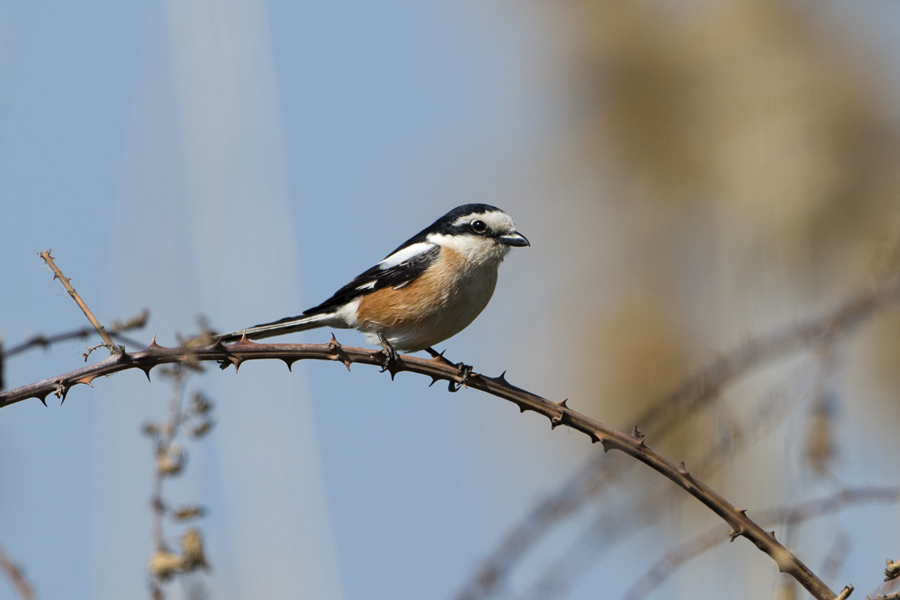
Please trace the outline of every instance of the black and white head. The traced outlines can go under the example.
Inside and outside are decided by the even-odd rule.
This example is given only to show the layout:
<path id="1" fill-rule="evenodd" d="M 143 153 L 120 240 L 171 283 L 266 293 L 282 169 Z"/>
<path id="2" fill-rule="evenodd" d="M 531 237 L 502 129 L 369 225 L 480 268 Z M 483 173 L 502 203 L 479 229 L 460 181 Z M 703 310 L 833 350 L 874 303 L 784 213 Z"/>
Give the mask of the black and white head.
<path id="1" fill-rule="evenodd" d="M 453 209 L 419 234 L 414 240 L 427 242 L 456 251 L 473 263 L 500 263 L 512 247 L 530 246 L 529 241 L 517 231 L 511 217 L 499 208 L 484 204 L 467 204 Z"/>

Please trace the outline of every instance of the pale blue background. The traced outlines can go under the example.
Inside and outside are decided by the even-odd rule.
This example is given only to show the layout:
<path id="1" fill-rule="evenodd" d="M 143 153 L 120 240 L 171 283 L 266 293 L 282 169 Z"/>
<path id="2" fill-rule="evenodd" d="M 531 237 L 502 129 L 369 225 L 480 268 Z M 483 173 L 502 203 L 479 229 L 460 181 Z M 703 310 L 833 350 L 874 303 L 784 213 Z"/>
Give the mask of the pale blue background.
<path id="1" fill-rule="evenodd" d="M 51 333 L 82 325 L 85 320 L 37 256 L 51 247 L 60 265 L 102 320 L 126 317 L 147 307 L 153 318 L 140 338 L 173 345 L 176 332 L 191 333 L 198 313 L 222 330 L 298 313 L 319 301 L 448 209 L 465 202 L 494 202 L 511 213 L 534 247 L 514 252 L 504 266 L 493 303 L 473 327 L 443 345 L 453 359 L 465 359 L 491 375 L 509 368 L 512 382 L 555 398 L 567 396 L 565 384 L 540 368 L 561 359 L 541 350 L 546 330 L 529 318 L 552 309 L 540 284 L 566 271 L 565 257 L 546 229 L 558 230 L 564 194 L 532 193 L 508 184 L 526 178 L 531 149 L 554 143 L 569 108 L 561 94 L 536 74 L 553 50 L 538 7 L 476 2 L 318 3 L 256 0 L 137 2 L 3 2 L 0 6 L 0 326 L 6 344 L 18 343 L 31 330 Z M 216 400 L 217 429 L 191 452 L 187 475 L 166 488 L 173 501 L 201 501 L 211 512 L 202 523 L 214 572 L 206 581 L 213 598 L 285 598 L 348 599 L 449 598 L 512 523 L 582 462 L 583 440 L 470 390 L 453 395 L 421 378 L 401 374 L 394 383 L 374 369 L 315 363 L 287 370 L 280 364 L 247 364 L 239 374 L 214 372 L 191 380 Z M 138 434 L 142 421 L 164 416 L 169 388 L 134 371 L 73 390 L 63 408 L 31 401 L 0 411 L 0 543 L 25 569 L 41 600 L 127 598 L 145 596 L 145 565 L 151 551 L 149 497 L 152 465 L 150 443 Z M 19 357 L 6 366 L 7 385 L 13 386 L 77 368 L 84 348 L 73 343 Z M 856 17 L 869 24 L 881 51 L 898 53 L 899 3 L 873 3 Z M 598 584 L 619 593 L 630 583 L 587 577 L 573 597 L 595 599 Z M 319 330 L 299 338 L 324 343 L 330 334 Z M 338 340 L 359 345 L 363 338 L 343 331 Z M 0 600 L 15 597 L 0 581 Z"/>
<path id="2" fill-rule="evenodd" d="M 511 212 L 542 253 L 541 229 L 522 200 L 493 197 L 494 168 L 516 169 L 516 158 L 554 118 L 528 72 L 529 61 L 539 60 L 542 42 L 528 12 L 471 3 L 305 3 L 235 0 L 228 2 L 115 3 L 3 3 L 0 7 L 0 182 L 3 304 L 0 330 L 11 345 L 33 330 L 56 333 L 85 321 L 36 254 L 47 247 L 101 319 L 123 318 L 147 306 L 152 312 L 150 327 L 138 338 L 172 344 L 178 331 L 190 333 L 200 313 L 222 330 L 293 314 L 313 305 L 453 206 L 466 202 L 494 202 Z M 215 598 L 382 598 L 446 596 L 460 585 L 497 537 L 537 494 L 524 465 L 503 465 L 511 450 L 491 451 L 489 422 L 510 417 L 516 408 L 465 392 L 451 396 L 423 379 L 401 375 L 394 384 L 373 369 L 326 364 L 296 365 L 292 375 L 279 364 L 246 365 L 240 374 L 214 372 L 190 382 L 217 399 L 217 429 L 202 444 L 190 446 L 188 474 L 167 487 L 173 502 L 201 501 L 211 512 L 202 522 L 214 571 L 207 584 Z M 152 467 L 150 443 L 138 434 L 143 420 L 164 417 L 169 389 L 134 372 L 72 391 L 64 407 L 28 402 L 5 410 L 0 421 L 0 542 L 24 568 L 41 599 L 141 597 L 145 592 L 145 565 L 151 551 L 149 498 Z M 538 300 L 523 294 L 534 276 L 525 253 L 515 253 L 505 266 L 494 304 L 474 328 L 444 346 L 490 373 L 510 367 L 500 340 L 522 340 L 515 318 Z M 71 343 L 11 360 L 5 372 L 10 386 L 78 367 L 83 348 Z M 363 338 L 345 331 L 338 339 L 359 345 Z M 331 334 L 317 331 L 304 339 L 322 342 Z M 0 598 L 13 597 L 3 581 Z"/>

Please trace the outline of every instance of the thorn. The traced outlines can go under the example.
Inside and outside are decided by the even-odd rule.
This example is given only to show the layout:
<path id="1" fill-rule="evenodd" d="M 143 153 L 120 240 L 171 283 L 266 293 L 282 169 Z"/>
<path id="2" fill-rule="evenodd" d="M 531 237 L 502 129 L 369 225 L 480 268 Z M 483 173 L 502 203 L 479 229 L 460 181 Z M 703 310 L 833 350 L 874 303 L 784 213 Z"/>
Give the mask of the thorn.
<path id="1" fill-rule="evenodd" d="M 735 511 L 742 515 L 746 517 L 747 509 L 741 509 L 735 508 Z"/>
<path id="2" fill-rule="evenodd" d="M 527 409 L 526 405 L 523 403 L 518 403 L 519 402 L 516 403 L 520 410 L 520 413 L 524 413 Z"/>
<path id="3" fill-rule="evenodd" d="M 601 438 L 600 441 L 603 447 L 604 453 L 608 452 L 609 450 L 613 448 L 613 446 L 610 441 L 606 438 Z"/>
<path id="4" fill-rule="evenodd" d="M 439 364 L 446 365 L 454 365 L 444 356 L 445 350 L 439 352 L 435 351 L 432 347 L 425 350 L 432 356 L 430 360 Z"/>
<path id="5" fill-rule="evenodd" d="M 231 361 L 233 365 L 234 363 L 236 375 L 238 373 L 240 365 L 241 365 L 243 361 L 244 360 L 239 358 L 235 357 Z M 234 345 L 241 343 L 239 342 Z"/>
<path id="6" fill-rule="evenodd" d="M 260 344 L 253 342 L 247 337 L 245 331 L 241 337 L 232 347 L 249 345 L 254 346 Z"/>
<path id="7" fill-rule="evenodd" d="M 283 361 L 286 365 L 290 373 L 291 371 L 292 373 L 292 365 L 295 361 L 296 360 L 282 359 Z"/>
<path id="8" fill-rule="evenodd" d="M 731 541 L 732 543 L 735 539 L 743 534 L 742 530 L 731 529 L 728 533 L 730 543 Z"/>
<path id="9" fill-rule="evenodd" d="M 148 348 L 162 348 L 158 344 L 156 340 L 157 336 L 155 333 Z"/>
<path id="10" fill-rule="evenodd" d="M 645 436 L 637 426 L 634 426 L 631 435 L 636 438 L 638 438 L 642 443 Z"/>
<path id="11" fill-rule="evenodd" d="M 774 530 L 767 532 L 770 537 L 774 540 L 776 539 L 775 532 Z"/>
<path id="12" fill-rule="evenodd" d="M 343 363 L 349 372 L 352 361 L 346 353 L 342 350 L 342 346 L 336 339 L 334 333 L 332 333 L 332 339 L 328 342 L 327 346 L 335 355 L 335 360 L 338 360 Z"/>
<path id="13" fill-rule="evenodd" d="M 211 347 L 212 350 L 218 352 L 222 352 L 226 351 L 226 347 L 222 341 L 221 338 L 217 338 L 215 342 Z"/>
<path id="14" fill-rule="evenodd" d="M 36 396 L 42 403 L 45 407 L 47 407 L 46 398 L 46 394 L 43 396 Z"/>
<path id="15" fill-rule="evenodd" d="M 440 381 L 440 379 L 436 377 L 432 377 L 432 380 L 428 387 L 430 387 L 432 386 L 439 381 Z"/>
<path id="16" fill-rule="evenodd" d="M 562 422 L 563 415 L 559 415 L 561 416 L 554 417 L 550 417 L 551 426 L 551 430 L 554 430 L 563 423 Z"/>
<path id="17" fill-rule="evenodd" d="M 679 468 L 678 470 L 679 474 L 684 475 L 689 475 L 689 474 L 686 468 L 684 461 L 680 461 L 678 464 Z"/>
<path id="18" fill-rule="evenodd" d="M 148 366 L 143 366 L 137 367 L 140 369 L 144 372 L 147 378 L 148 382 L 150 382 L 151 381 L 150 374 L 151 369 L 152 371 L 153 365 L 146 365 Z"/>
<path id="19" fill-rule="evenodd" d="M 565 399 L 555 404 L 564 409 L 566 409 L 568 408 L 567 404 L 568 400 L 568 398 Z"/>
<path id="20" fill-rule="evenodd" d="M 86 376 L 79 379 L 74 382 L 76 384 L 85 384 L 93 388 L 92 382 L 95 377 L 96 376 L 92 376 L 88 375 L 90 376 Z"/>
<path id="21" fill-rule="evenodd" d="M 505 377 L 507 371 L 505 369 L 498 377 L 494 379 L 494 381 L 498 381 L 504 385 L 508 385 L 508 382 Z"/>

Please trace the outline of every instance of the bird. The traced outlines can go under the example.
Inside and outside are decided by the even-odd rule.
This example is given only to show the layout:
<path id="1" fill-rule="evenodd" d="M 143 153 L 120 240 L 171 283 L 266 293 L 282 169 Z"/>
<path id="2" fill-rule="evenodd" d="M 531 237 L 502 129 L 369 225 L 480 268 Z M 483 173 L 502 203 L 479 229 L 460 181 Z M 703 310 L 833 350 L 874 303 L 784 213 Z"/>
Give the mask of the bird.
<path id="1" fill-rule="evenodd" d="M 485 204 L 465 204 L 450 211 L 398 247 L 377 264 L 355 278 L 322 303 L 298 315 L 216 336 L 220 342 L 227 343 L 246 339 L 259 339 L 322 327 L 360 330 L 371 344 L 381 346 L 386 357 L 384 369 L 388 369 L 397 359 L 396 351 L 413 352 L 426 350 L 433 356 L 441 356 L 433 347 L 460 332 L 473 322 L 490 301 L 498 279 L 498 267 L 512 248 L 530 246 L 529 240 L 517 230 L 511 217 L 501 209 Z"/>

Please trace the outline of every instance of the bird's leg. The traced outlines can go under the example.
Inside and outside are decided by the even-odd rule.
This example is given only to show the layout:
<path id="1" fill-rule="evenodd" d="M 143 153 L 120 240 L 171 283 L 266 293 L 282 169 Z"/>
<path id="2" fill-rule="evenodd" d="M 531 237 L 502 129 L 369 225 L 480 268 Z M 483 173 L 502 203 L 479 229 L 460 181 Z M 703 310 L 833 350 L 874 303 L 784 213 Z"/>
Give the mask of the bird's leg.
<path id="1" fill-rule="evenodd" d="M 459 382 L 450 381 L 448 385 L 448 390 L 451 392 L 456 392 L 465 384 L 473 371 L 473 367 L 464 363 L 453 363 L 444 357 L 442 353 L 437 352 L 434 348 L 429 347 L 425 349 L 433 358 L 442 360 L 445 364 L 455 366 L 458 370 Z"/>
<path id="2" fill-rule="evenodd" d="M 395 349 L 386 338 L 382 332 L 378 332 L 378 337 L 381 344 L 383 353 L 385 356 L 385 360 L 382 366 L 382 373 L 388 370 L 397 362 L 398 355 Z"/>

